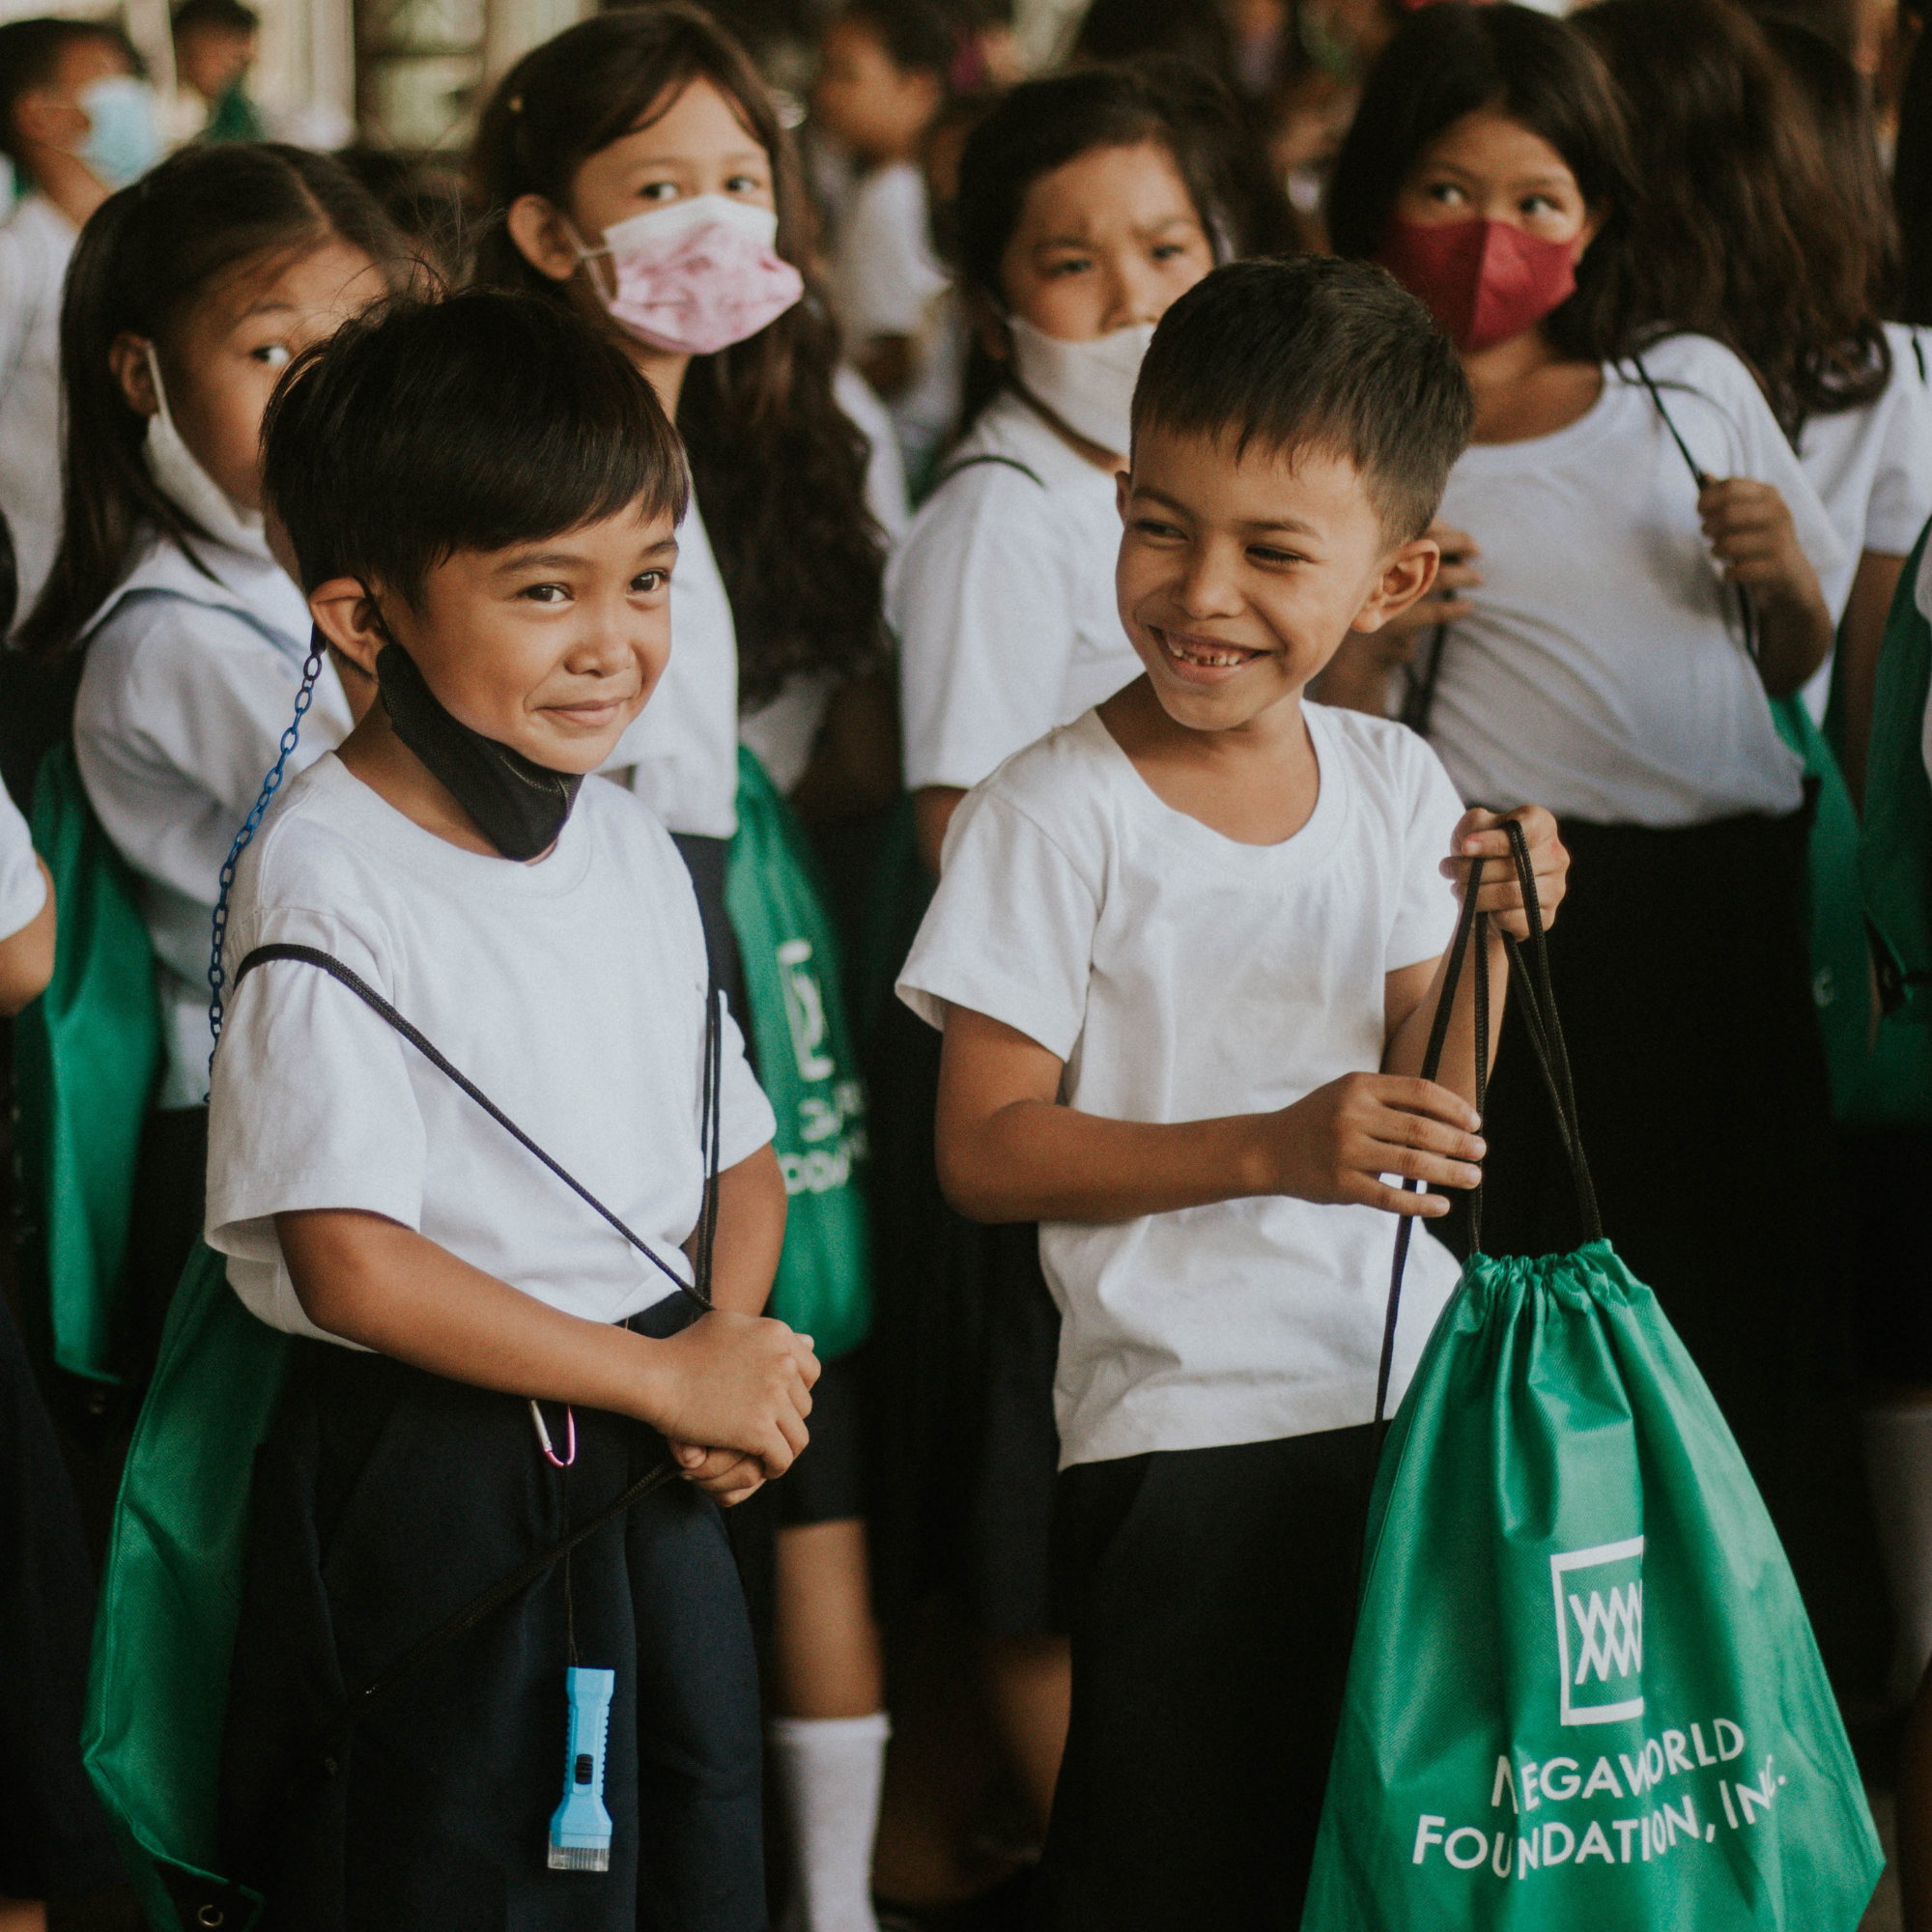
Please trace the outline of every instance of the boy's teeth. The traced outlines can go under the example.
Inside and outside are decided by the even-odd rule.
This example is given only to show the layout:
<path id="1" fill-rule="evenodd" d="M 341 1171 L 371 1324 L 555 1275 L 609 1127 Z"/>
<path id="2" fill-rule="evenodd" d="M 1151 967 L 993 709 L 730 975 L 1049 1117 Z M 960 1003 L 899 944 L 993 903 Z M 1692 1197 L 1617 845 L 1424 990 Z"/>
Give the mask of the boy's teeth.
<path id="1" fill-rule="evenodd" d="M 1243 662 L 1248 653 L 1239 651 L 1215 651 L 1185 643 L 1171 639 L 1169 648 L 1177 655 L 1188 662 L 1207 668 L 1229 668 Z"/>

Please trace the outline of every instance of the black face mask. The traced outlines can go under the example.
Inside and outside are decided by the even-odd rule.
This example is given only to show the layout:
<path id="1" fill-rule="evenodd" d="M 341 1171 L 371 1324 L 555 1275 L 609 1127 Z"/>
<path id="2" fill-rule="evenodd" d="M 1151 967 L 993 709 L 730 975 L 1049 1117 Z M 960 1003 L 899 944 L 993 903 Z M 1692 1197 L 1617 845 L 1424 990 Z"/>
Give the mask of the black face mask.
<path id="1" fill-rule="evenodd" d="M 398 737 L 450 792 L 485 837 L 506 858 L 525 862 L 545 853 L 557 839 L 583 781 L 581 775 L 548 769 L 462 724 L 439 701 L 407 653 L 391 639 L 378 656 L 376 668 L 381 700 Z"/>

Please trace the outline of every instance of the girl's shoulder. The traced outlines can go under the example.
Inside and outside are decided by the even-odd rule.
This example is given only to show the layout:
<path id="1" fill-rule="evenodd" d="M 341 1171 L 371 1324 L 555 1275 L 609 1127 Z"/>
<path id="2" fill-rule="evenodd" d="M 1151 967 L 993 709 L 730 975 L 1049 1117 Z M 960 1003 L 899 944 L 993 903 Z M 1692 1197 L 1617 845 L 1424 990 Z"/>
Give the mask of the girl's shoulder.
<path id="1" fill-rule="evenodd" d="M 1745 413 L 1770 415 L 1770 408 L 1749 366 L 1730 348 L 1711 336 L 1686 331 L 1663 336 L 1612 365 L 1617 377 L 1627 384 L 1642 386 L 1645 374 L 1660 386 L 1700 396 L 1729 414 Z"/>
<path id="2" fill-rule="evenodd" d="M 300 592 L 274 564 L 211 546 L 205 558 L 191 557 L 182 546 L 163 536 L 152 533 L 137 552 L 133 565 L 89 619 L 77 641 L 91 648 L 111 635 L 145 639 L 188 636 L 294 647 L 305 655 L 309 616 Z"/>

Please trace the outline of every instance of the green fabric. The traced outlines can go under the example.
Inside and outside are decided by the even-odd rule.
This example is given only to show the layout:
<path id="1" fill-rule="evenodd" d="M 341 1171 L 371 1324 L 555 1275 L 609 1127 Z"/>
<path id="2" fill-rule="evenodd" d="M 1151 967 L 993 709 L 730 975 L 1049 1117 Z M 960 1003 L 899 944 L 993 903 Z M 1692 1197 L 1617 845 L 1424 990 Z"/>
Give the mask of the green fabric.
<path id="1" fill-rule="evenodd" d="M 759 1077 L 778 1118 L 775 1144 L 789 1199 L 785 1238 L 769 1306 L 771 1314 L 811 1337 L 820 1359 L 834 1359 L 864 1341 L 871 1319 L 868 1226 L 859 1178 L 866 1156 L 864 1092 L 845 1016 L 837 938 L 813 878 L 813 860 L 804 830 L 753 753 L 739 749 L 738 828 L 728 854 L 725 901 L 740 951 Z"/>
<path id="2" fill-rule="evenodd" d="M 239 1616 L 254 1452 L 273 1424 L 291 1359 L 292 1339 L 249 1316 L 228 1286 L 222 1258 L 198 1243 L 176 1291 L 155 1375 L 129 1449 L 111 1532 L 96 1625 L 83 1751 L 86 1767 L 117 1833 L 126 1864 L 155 1932 L 195 1932 L 202 1904 L 223 1911 L 227 1932 L 245 1932 L 259 1912 L 260 1898 L 215 1877 L 218 1769 L 230 1664 Z"/>
<path id="3" fill-rule="evenodd" d="M 32 838 L 54 882 L 57 909 L 56 961 L 50 986 L 14 1022 L 14 1068 L 24 1218 L 23 1285 L 30 1321 L 61 1368 L 95 1380 L 114 1381 L 113 1322 L 128 1248 L 129 1207 L 141 1131 L 161 1067 L 162 1043 L 154 957 L 130 873 L 111 846 L 87 802 L 71 745 L 49 752 L 39 772 L 32 815 Z"/>
<path id="4" fill-rule="evenodd" d="M 1878 666 L 1859 861 L 1860 886 L 1864 912 L 1874 933 L 1889 998 L 1900 999 L 1899 1016 L 1920 1025 L 1932 1025 L 1932 785 L 1923 759 L 1922 735 L 1932 676 L 1932 628 L 1918 608 L 1915 593 L 1930 526 L 1905 564 L 1890 609 Z"/>
<path id="5" fill-rule="evenodd" d="M 213 103 L 209 120 L 198 138 L 208 143 L 259 142 L 268 139 L 268 128 L 258 108 L 246 92 L 244 81 L 238 78 Z"/>
<path id="6" fill-rule="evenodd" d="M 1867 1079 L 1873 1045 L 1873 1000 L 1870 956 L 1858 892 L 1859 818 L 1837 760 L 1799 693 L 1771 701 L 1775 722 L 1785 742 L 1804 759 L 1805 775 L 1815 787 L 1807 869 L 1811 983 L 1830 1071 L 1834 1116 L 1843 1120 Z"/>
<path id="7" fill-rule="evenodd" d="M 1535 1932 L 1584 1926 L 1595 1932 L 1854 1932 L 1884 1861 L 1853 1759 L 1789 1567 L 1726 1426 L 1650 1292 L 1599 1241 L 1575 1254 L 1532 1262 L 1473 1256 L 1431 1340 L 1387 1441 L 1371 1508 L 1368 1572 L 1303 1932 Z"/>

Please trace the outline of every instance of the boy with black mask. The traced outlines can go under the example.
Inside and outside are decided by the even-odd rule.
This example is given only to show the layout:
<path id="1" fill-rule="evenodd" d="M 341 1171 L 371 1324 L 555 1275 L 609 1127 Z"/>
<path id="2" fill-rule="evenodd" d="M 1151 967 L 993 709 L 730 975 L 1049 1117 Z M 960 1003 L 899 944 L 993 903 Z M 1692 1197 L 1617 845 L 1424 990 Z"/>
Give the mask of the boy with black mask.
<path id="1" fill-rule="evenodd" d="M 582 785 L 651 696 L 670 652 L 668 587 L 688 484 L 681 450 L 650 390 L 618 351 L 559 306 L 482 291 L 355 325 L 291 370 L 267 425 L 265 492 L 287 531 L 321 639 L 377 680 L 380 696 L 346 743 L 298 777 L 241 862 L 225 938 L 223 1028 L 213 1065 L 208 1230 L 245 1306 L 305 1341 L 258 1475 L 225 1744 L 221 1825 L 230 1867 L 268 1893 L 273 1925 L 763 1928 L 757 1688 L 745 1611 L 718 1513 L 785 1468 L 804 1445 L 816 1364 L 808 1339 L 759 1316 L 781 1244 L 785 1200 L 766 1105 L 708 976 L 690 879 L 661 825 L 614 785 Z M 684 1477 L 659 1486 L 388 1690 L 318 1768 L 315 1744 L 356 1693 L 451 1615 L 657 1469 Z M 556 1813 L 568 1668 L 609 1695 L 608 1756 L 572 1733 L 570 1774 L 609 1809 L 600 1846 Z"/>

